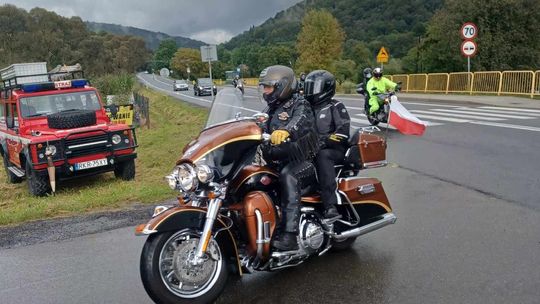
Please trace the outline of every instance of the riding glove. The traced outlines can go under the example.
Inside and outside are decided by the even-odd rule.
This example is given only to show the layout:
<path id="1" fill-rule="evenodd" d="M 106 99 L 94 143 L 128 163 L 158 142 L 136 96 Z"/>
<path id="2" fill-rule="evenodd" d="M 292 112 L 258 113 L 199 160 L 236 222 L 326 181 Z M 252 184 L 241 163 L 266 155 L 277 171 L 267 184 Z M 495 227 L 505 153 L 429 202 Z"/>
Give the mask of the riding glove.
<path id="1" fill-rule="evenodd" d="M 271 143 L 274 145 L 278 145 L 285 141 L 290 135 L 288 131 L 284 130 L 276 130 L 272 132 L 271 137 Z"/>

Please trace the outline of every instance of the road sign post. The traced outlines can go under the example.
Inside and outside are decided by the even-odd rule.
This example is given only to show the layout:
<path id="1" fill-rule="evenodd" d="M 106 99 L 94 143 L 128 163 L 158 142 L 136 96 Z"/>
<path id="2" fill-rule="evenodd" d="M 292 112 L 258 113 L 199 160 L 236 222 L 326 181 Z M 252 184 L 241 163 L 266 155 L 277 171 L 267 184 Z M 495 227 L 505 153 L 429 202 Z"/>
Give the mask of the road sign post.
<path id="1" fill-rule="evenodd" d="M 470 40 L 465 40 L 461 45 L 461 52 L 463 56 L 467 57 L 468 67 L 468 72 L 470 72 L 470 58 L 476 54 L 477 50 L 477 46 L 475 42 Z"/>
<path id="2" fill-rule="evenodd" d="M 477 37 L 478 33 L 478 28 L 473 22 L 467 22 L 462 25 L 460 32 L 461 35 L 464 40 L 461 46 L 461 52 L 463 56 L 467 57 L 467 70 L 470 74 L 471 57 L 475 55 L 477 51 L 477 44 L 472 40 Z"/>
<path id="3" fill-rule="evenodd" d="M 383 68 L 383 64 L 388 62 L 389 58 L 389 54 L 385 48 L 383 47 L 381 47 L 377 56 L 377 62 L 380 63 L 381 63 L 381 68 Z"/>
<path id="4" fill-rule="evenodd" d="M 209 72 L 212 85 L 211 90 L 211 94 L 213 99 L 214 97 L 213 86 L 214 86 L 212 74 L 212 70 L 211 63 L 213 61 L 217 61 L 218 59 L 217 54 L 217 50 L 216 45 L 206 45 L 200 47 L 201 55 L 201 60 L 204 62 L 208 62 L 209 66 Z"/>

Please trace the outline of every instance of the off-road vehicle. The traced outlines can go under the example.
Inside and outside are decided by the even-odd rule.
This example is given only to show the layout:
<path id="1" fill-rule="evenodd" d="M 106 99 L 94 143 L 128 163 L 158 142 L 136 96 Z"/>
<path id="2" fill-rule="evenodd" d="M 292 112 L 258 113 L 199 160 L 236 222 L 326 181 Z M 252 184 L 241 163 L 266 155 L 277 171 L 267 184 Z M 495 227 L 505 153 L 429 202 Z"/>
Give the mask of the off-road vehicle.
<path id="1" fill-rule="evenodd" d="M 121 124 L 113 124 L 108 117 L 98 92 L 84 77 L 82 70 L 66 72 L 47 73 L 46 63 L 14 64 L 0 71 L 2 82 L 0 97 L 0 151 L 9 183 L 19 183 L 26 177 L 30 193 L 39 197 L 55 191 L 56 181 L 92 175 L 110 171 L 114 171 L 116 177 L 131 181 L 135 176 L 135 163 L 137 142 L 134 128 Z"/>

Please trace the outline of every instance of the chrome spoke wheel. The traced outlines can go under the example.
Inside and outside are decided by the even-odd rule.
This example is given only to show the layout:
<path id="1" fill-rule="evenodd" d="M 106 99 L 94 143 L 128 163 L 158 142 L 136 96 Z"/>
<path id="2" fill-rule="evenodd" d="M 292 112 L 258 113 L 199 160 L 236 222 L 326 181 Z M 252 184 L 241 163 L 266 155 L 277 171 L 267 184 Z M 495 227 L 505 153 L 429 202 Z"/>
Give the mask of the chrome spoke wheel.
<path id="1" fill-rule="evenodd" d="M 167 240 L 161 250 L 159 257 L 159 272 L 162 280 L 166 287 L 174 294 L 183 298 L 196 298 L 208 292 L 215 284 L 218 279 L 222 267 L 223 259 L 222 254 L 218 244 L 213 238 L 210 242 L 206 253 L 201 263 L 194 263 L 197 246 L 199 242 L 199 234 L 194 231 L 188 230 L 184 230 L 171 235 Z"/>

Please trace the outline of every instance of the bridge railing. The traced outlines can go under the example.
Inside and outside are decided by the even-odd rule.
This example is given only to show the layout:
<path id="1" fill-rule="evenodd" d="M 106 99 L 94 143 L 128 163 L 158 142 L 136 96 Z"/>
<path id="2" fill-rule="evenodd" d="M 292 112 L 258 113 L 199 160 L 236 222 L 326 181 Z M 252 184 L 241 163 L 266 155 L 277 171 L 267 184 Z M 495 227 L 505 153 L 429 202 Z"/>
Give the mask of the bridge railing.
<path id="1" fill-rule="evenodd" d="M 540 70 L 535 71 L 485 71 L 470 73 L 466 72 L 450 73 L 407 74 L 389 75 L 388 77 L 395 82 L 402 81 L 402 91 L 408 92 L 445 93 L 443 94 L 454 93 L 483 94 L 504 95 L 524 95 L 533 98 L 540 95 Z"/>
<path id="2" fill-rule="evenodd" d="M 446 94 L 453 93 L 478 94 L 509 95 L 524 95 L 533 98 L 540 95 L 540 70 L 535 71 L 493 71 L 442 73 L 414 74 L 399 74 L 386 76 L 395 82 L 402 82 L 402 92 L 421 93 L 442 93 Z M 258 78 L 244 78 L 246 85 L 256 86 L 258 83 Z"/>

